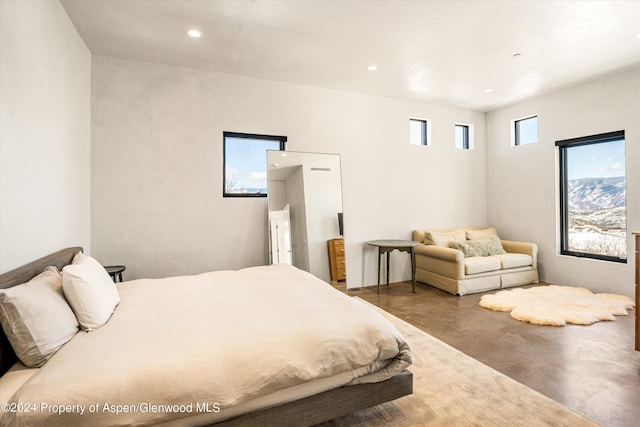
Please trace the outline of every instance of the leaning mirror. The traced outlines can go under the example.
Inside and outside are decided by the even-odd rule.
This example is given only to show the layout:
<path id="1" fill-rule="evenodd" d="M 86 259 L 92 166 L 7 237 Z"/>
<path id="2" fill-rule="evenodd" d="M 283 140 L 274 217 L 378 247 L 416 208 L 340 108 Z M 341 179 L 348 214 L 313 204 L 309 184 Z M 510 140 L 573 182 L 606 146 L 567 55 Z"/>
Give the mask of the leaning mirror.
<path id="1" fill-rule="evenodd" d="M 343 212 L 340 155 L 336 154 L 313 153 L 269 150 L 267 154 L 267 179 L 270 263 L 288 263 L 311 273 L 329 283 L 343 282 L 346 278 L 342 222 Z"/>

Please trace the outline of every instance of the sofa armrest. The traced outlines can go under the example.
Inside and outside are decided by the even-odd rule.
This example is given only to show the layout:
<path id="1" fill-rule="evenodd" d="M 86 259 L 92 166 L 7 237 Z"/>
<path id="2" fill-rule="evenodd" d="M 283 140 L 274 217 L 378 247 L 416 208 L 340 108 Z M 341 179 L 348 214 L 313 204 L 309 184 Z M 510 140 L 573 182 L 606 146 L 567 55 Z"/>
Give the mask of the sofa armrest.
<path id="1" fill-rule="evenodd" d="M 532 264 L 533 268 L 537 268 L 537 256 L 538 248 L 535 243 L 504 240 L 500 240 L 505 251 L 509 253 L 519 253 L 526 254 L 532 257 L 533 262 Z"/>
<path id="2" fill-rule="evenodd" d="M 416 256 L 416 268 L 422 270 L 438 274 L 445 277 L 455 280 L 459 280 L 464 278 L 464 257 L 463 252 L 455 249 L 433 245 L 420 244 L 414 248 Z"/>
<path id="3" fill-rule="evenodd" d="M 435 245 L 430 245 L 420 244 L 414 248 L 415 254 L 418 254 L 440 259 L 453 262 L 458 262 L 464 264 L 464 256 L 462 251 L 456 249 L 439 246 Z"/>

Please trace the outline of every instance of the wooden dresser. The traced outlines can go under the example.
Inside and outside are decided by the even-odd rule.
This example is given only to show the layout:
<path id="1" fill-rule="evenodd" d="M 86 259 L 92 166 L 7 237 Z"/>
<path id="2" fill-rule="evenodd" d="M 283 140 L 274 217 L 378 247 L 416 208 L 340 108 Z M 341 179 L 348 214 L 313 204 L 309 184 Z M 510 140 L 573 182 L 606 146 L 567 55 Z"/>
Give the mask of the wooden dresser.
<path id="1" fill-rule="evenodd" d="M 634 232 L 633 234 L 635 237 L 635 282 L 636 286 L 635 291 L 636 307 L 634 311 L 636 316 L 635 329 L 635 350 L 640 352 L 640 316 L 638 313 L 640 306 L 640 297 L 639 293 L 640 289 L 640 232 Z"/>
<path id="2" fill-rule="evenodd" d="M 332 284 L 342 281 L 346 281 L 346 266 L 345 262 L 344 239 L 342 238 L 336 238 L 327 241 L 329 260 L 330 275 Z"/>

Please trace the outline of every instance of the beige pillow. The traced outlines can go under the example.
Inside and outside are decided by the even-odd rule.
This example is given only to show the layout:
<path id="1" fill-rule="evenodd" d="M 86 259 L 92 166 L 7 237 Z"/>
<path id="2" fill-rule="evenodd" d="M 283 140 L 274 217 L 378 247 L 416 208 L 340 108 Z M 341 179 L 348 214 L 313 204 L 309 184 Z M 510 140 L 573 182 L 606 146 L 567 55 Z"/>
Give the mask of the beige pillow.
<path id="1" fill-rule="evenodd" d="M 92 257 L 79 253 L 74 259 L 72 264 L 65 266 L 62 272 L 64 293 L 83 330 L 89 331 L 94 330 L 104 325 L 109 319 L 120 300 L 116 286 L 102 265 Z"/>
<path id="2" fill-rule="evenodd" d="M 63 294 L 61 273 L 54 267 L 47 267 L 44 271 L 26 283 L 7 289 L 0 290 L 0 320 L 3 329 L 19 359 L 28 367 L 35 367 L 42 366 L 48 359 L 52 355 L 78 332 L 78 322 Z"/>
<path id="3" fill-rule="evenodd" d="M 479 239 L 467 241 L 473 248 L 477 256 L 486 256 L 497 255 L 506 253 L 501 243 L 500 239 L 496 235 L 485 239 Z"/>
<path id="4" fill-rule="evenodd" d="M 490 227 L 492 228 L 487 228 L 475 230 L 466 230 L 466 239 L 469 240 L 486 239 L 492 237 L 499 237 L 497 231 L 494 227 Z"/>
<path id="5" fill-rule="evenodd" d="M 459 241 L 464 242 L 466 239 L 464 230 L 454 230 L 456 231 L 443 232 L 433 231 L 429 231 L 425 232 L 424 243 L 428 245 L 434 245 L 438 246 L 449 247 L 449 243 L 455 241 Z"/>
<path id="6" fill-rule="evenodd" d="M 455 249 L 462 251 L 464 256 L 467 257 L 473 257 L 478 256 L 475 251 L 473 247 L 467 242 L 453 241 L 449 243 L 449 247 Z"/>
<path id="7" fill-rule="evenodd" d="M 506 253 L 499 238 L 495 236 L 489 237 L 491 238 L 483 239 L 469 240 L 465 242 L 451 242 L 449 246 L 452 248 L 457 249 L 462 251 L 465 257 L 500 255 Z"/>

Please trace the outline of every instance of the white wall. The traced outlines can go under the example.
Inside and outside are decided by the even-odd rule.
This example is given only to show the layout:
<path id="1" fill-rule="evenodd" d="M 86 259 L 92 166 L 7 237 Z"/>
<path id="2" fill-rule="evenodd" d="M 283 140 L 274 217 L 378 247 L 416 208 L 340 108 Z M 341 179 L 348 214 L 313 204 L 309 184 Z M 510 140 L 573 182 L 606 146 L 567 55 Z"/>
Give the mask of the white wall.
<path id="1" fill-rule="evenodd" d="M 606 291 L 634 295 L 634 246 L 629 232 L 640 230 L 640 131 L 640 68 L 593 82 L 516 104 L 487 114 L 487 196 L 488 222 L 497 226 L 504 237 L 517 240 L 530 240 L 539 245 L 539 266 L 544 280 L 555 284 L 582 286 L 595 291 Z M 625 129 L 626 149 L 628 252 L 629 263 L 624 264 L 577 258 L 559 255 L 558 222 L 558 162 L 555 141 L 577 137 L 597 134 Z M 538 113 L 539 131 L 539 143 L 510 148 L 509 120 Z"/>
<path id="2" fill-rule="evenodd" d="M 94 254 L 105 262 L 127 264 L 127 279 L 193 273 L 217 269 L 233 269 L 268 263 L 266 199 L 222 198 L 222 132 L 229 131 L 288 136 L 287 150 L 342 154 L 346 238 L 347 278 L 350 287 L 376 283 L 375 254 L 364 246 L 366 240 L 385 238 L 411 238 L 411 230 L 417 227 L 486 224 L 484 114 L 470 111 L 222 74 L 206 71 L 94 56 L 92 72 L 92 243 Z M 408 145 L 408 117 L 432 118 L 434 143 L 432 147 Z M 475 150 L 467 152 L 454 149 L 454 122 L 475 124 Z M 393 256 L 391 281 L 410 279 L 409 257 L 396 252 Z"/>
<path id="3" fill-rule="evenodd" d="M 67 246 L 81 245 L 89 252 L 90 236 L 90 78 L 91 55 L 59 2 L 47 0 L 0 1 L 0 273 Z"/>

